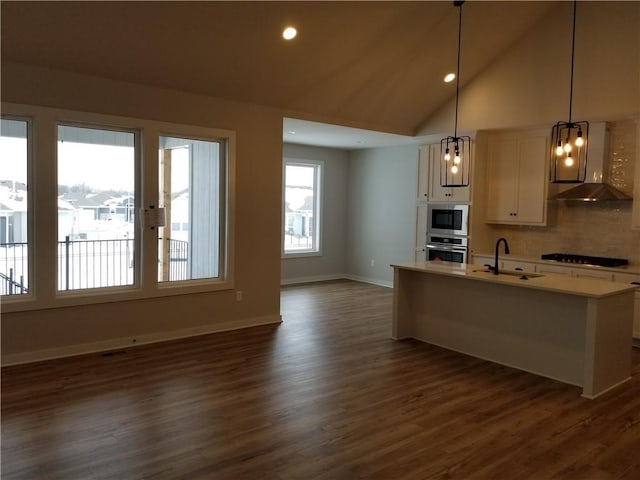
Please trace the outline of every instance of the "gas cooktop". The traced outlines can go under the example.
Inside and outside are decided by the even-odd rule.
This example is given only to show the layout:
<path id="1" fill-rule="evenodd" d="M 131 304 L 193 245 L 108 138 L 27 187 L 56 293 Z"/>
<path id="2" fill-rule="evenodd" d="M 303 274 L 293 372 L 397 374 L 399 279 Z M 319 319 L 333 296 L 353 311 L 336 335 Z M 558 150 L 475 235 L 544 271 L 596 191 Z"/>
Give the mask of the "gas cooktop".
<path id="1" fill-rule="evenodd" d="M 542 254 L 540 259 L 547 260 L 551 260 L 566 263 L 611 267 L 615 267 L 628 265 L 628 260 L 626 259 L 590 256 L 559 253 L 552 253 L 550 254 Z"/>

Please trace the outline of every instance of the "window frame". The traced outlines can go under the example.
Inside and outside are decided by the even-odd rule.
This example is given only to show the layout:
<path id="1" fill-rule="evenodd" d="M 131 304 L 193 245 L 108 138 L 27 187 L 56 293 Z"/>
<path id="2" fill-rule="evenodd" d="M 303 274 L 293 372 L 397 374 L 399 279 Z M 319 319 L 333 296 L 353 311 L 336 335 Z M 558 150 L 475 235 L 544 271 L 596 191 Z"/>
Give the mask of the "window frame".
<path id="1" fill-rule="evenodd" d="M 125 127 L 102 123 L 75 121 L 60 121 L 55 122 L 56 137 L 55 156 L 55 167 L 56 171 L 55 184 L 56 195 L 59 195 L 58 190 L 59 186 L 58 173 L 59 160 L 58 156 L 59 128 L 64 127 L 79 128 L 127 133 L 134 134 L 134 211 L 139 213 L 141 202 L 141 171 L 143 159 L 142 148 L 142 130 L 138 128 Z M 138 262 L 134 263 L 133 280 L 132 284 L 115 286 L 83 288 L 66 290 L 60 289 L 58 282 L 60 278 L 60 273 L 56 267 L 56 297 L 60 298 L 98 295 L 139 290 L 141 274 Z M 136 214 L 134 224 L 134 252 L 141 252 L 140 223 L 141 219 L 139 214 Z M 60 225 L 56 215 L 56 238 L 58 242 Z M 56 264 L 59 262 L 56 249 Z"/>
<path id="2" fill-rule="evenodd" d="M 221 143 L 220 174 L 221 179 L 220 186 L 219 218 L 228 219 L 220 225 L 220 232 L 218 241 L 219 247 L 218 261 L 220 273 L 219 277 L 203 278 L 175 281 L 158 281 L 158 288 L 164 290 L 180 288 L 189 288 L 225 282 L 231 264 L 228 257 L 232 244 L 229 240 L 229 201 L 230 197 L 229 188 L 230 184 L 229 179 L 231 172 L 231 149 L 230 138 L 221 136 L 216 137 L 179 133 L 173 130 L 169 131 L 162 130 L 157 136 L 158 142 L 160 137 L 177 137 L 181 139 L 199 141 Z M 157 202 L 160 200 L 160 191 L 158 186 Z M 158 181 L 160 176 L 158 172 Z"/>
<path id="3" fill-rule="evenodd" d="M 286 259 L 322 256 L 322 239 L 323 233 L 322 208 L 324 190 L 323 186 L 324 172 L 324 162 L 320 160 L 301 159 L 297 158 L 285 157 L 283 160 L 282 202 L 281 249 L 281 258 Z M 289 165 L 293 166 L 310 167 L 314 167 L 314 180 L 313 184 L 314 194 L 314 206 L 313 239 L 315 248 L 311 249 L 291 251 L 286 251 L 285 244 L 286 208 L 286 169 Z"/>
<path id="4" fill-rule="evenodd" d="M 3 107 L 0 117 L 2 119 L 25 122 L 27 130 L 26 147 L 27 163 L 26 167 L 27 191 L 27 255 L 28 291 L 26 294 L 14 295 L 2 295 L 0 296 L 4 311 L 11 310 L 10 306 L 15 303 L 19 304 L 25 302 L 33 302 L 36 297 L 37 289 L 37 284 L 34 280 L 35 264 L 34 260 L 35 256 L 34 217 L 34 190 L 33 186 L 34 178 L 33 152 L 34 146 L 34 128 L 32 116 L 25 113 L 6 113 Z"/>
<path id="5" fill-rule="evenodd" d="M 2 102 L 2 118 L 30 120 L 31 144 L 28 200 L 31 213 L 29 220 L 29 295 L 1 296 L 3 312 L 15 312 L 153 298 L 165 296 L 230 290 L 234 288 L 235 254 L 236 131 L 231 130 L 93 113 L 30 105 Z M 133 285 L 64 291 L 57 291 L 57 224 L 52 228 L 50 219 L 57 214 L 57 130 L 58 124 L 140 132 L 140 158 L 136 163 L 136 179 L 140 193 L 136 199 L 137 235 L 140 255 L 137 284 Z M 226 149 L 224 170 L 226 174 L 220 180 L 225 192 L 224 203 L 221 208 L 224 213 L 224 250 L 226 254 L 220 268 L 224 270 L 224 277 L 214 279 L 200 279 L 178 285 L 164 286 L 157 281 L 158 236 L 157 229 L 141 225 L 142 209 L 158 203 L 158 151 L 159 137 L 166 134 L 188 138 L 218 141 L 224 138 Z"/>

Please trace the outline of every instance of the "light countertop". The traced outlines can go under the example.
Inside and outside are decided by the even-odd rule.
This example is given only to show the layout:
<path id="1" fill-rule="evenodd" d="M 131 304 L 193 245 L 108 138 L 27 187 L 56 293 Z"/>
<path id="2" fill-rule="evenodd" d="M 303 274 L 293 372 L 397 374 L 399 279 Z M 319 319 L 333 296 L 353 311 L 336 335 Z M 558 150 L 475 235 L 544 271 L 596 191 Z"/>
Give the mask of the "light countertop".
<path id="1" fill-rule="evenodd" d="M 539 258 L 521 257 L 500 253 L 500 259 L 512 261 L 563 266 L 573 268 L 578 268 L 616 273 L 635 274 L 640 275 L 640 266 L 636 265 L 630 265 L 615 267 L 608 267 L 575 263 L 560 262 L 555 260 L 543 260 Z M 493 258 L 495 253 L 485 253 L 477 252 L 470 255 L 474 256 L 489 257 Z"/>
<path id="2" fill-rule="evenodd" d="M 488 282 L 502 285 L 551 291 L 565 294 L 596 298 L 600 298 L 619 294 L 625 292 L 634 291 L 636 287 L 630 284 L 590 278 L 578 278 L 546 273 L 542 274 L 517 272 L 504 270 L 498 276 L 486 271 L 483 267 L 476 265 L 451 263 L 447 262 L 430 261 L 401 264 L 391 264 L 393 268 L 464 278 L 474 281 Z M 520 279 L 524 273 L 527 279 Z"/>

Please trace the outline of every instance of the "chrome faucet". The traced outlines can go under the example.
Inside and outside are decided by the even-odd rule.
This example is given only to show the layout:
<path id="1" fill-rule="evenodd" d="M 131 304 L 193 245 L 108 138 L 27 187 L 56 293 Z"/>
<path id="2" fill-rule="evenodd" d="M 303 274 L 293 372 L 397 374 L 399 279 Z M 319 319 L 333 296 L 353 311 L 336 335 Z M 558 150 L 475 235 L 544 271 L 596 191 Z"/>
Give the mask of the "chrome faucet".
<path id="1" fill-rule="evenodd" d="M 510 253 L 508 243 L 506 239 L 507 238 L 502 237 L 497 240 L 495 248 L 495 259 L 494 266 L 492 269 L 494 275 L 498 275 L 499 273 L 499 269 L 498 265 L 499 259 L 499 246 L 502 241 L 504 244 L 504 251 L 505 255 Z"/>

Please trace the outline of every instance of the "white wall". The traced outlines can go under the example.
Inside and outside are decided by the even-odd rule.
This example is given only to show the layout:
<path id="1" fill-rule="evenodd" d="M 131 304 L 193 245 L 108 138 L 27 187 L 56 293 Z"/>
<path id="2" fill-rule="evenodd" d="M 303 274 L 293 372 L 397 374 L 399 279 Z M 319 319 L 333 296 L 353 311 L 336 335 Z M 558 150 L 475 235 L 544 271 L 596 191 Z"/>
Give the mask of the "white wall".
<path id="1" fill-rule="evenodd" d="M 549 130 L 556 121 L 568 121 L 570 73 L 572 3 L 561 1 L 555 9 L 492 64 L 461 90 L 459 110 L 460 130 L 471 131 L 483 129 L 512 128 L 549 125 Z M 640 112 L 640 2 L 590 2 L 580 1 L 577 12 L 573 109 L 573 120 L 615 120 L 629 117 Z M 453 100 L 429 118 L 419 130 L 419 134 L 445 133 L 453 127 L 454 104 Z M 464 76 L 464 57 L 460 69 Z"/>
<path id="2" fill-rule="evenodd" d="M 283 144 L 283 157 L 296 159 L 321 161 L 324 163 L 321 214 L 322 219 L 321 240 L 321 256 L 282 259 L 281 266 L 281 280 L 282 284 L 306 281 L 313 281 L 345 277 L 346 268 L 345 257 L 347 207 L 347 182 L 348 152 L 336 149 L 289 144 Z"/>
<path id="3" fill-rule="evenodd" d="M 396 147 L 351 151 L 349 159 L 349 177 L 347 231 L 347 271 L 350 277 L 388 286 L 392 285 L 392 270 L 389 265 L 393 263 L 413 262 L 415 247 L 415 203 L 417 187 L 417 146 Z M 374 267 L 370 266 L 373 259 Z"/>
<path id="4" fill-rule="evenodd" d="M 235 199 L 235 239 L 230 248 L 235 252 L 234 289 L 243 290 L 243 301 L 238 302 L 233 289 L 195 294 L 177 295 L 117 302 L 14 312 L 3 311 L 1 326 L 2 363 L 23 361 L 111 348 L 180 336 L 279 321 L 282 175 L 282 113 L 276 110 L 179 92 L 18 64 L 2 62 L 2 102 L 41 106 L 233 130 L 237 137 Z M 40 199 L 55 198 L 54 185 L 45 175 L 39 175 L 34 183 Z M 37 238 L 55 238 L 55 222 L 41 223 L 46 227 L 36 232 Z M 40 173 L 53 170 L 53 160 L 40 155 L 37 160 Z M 47 140 L 49 132 L 41 132 L 36 147 Z M 155 199 L 147 198 L 143 203 L 153 203 Z"/>

